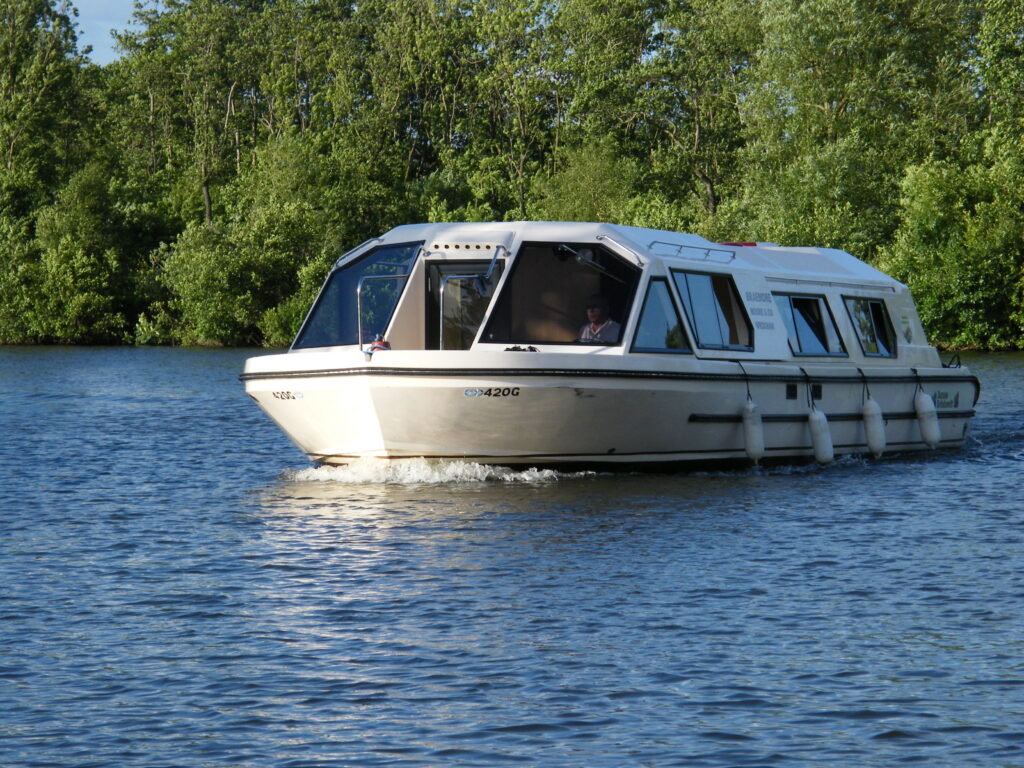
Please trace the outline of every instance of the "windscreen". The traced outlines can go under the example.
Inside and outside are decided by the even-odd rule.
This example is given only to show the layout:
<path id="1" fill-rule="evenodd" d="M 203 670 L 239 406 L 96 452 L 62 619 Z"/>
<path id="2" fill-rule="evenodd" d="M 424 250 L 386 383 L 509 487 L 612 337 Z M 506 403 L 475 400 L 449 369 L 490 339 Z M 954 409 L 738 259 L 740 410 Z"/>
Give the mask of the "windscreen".
<path id="1" fill-rule="evenodd" d="M 385 332 L 422 242 L 379 247 L 331 273 L 313 309 L 299 333 L 293 345 L 295 349 L 359 344 L 359 317 L 357 311 L 357 289 L 361 288 L 360 306 L 362 317 L 362 342 L 367 343 Z"/>
<path id="2" fill-rule="evenodd" d="M 572 243 L 534 243 L 524 245 L 517 255 L 482 338 L 483 342 L 500 343 L 552 344 L 579 343 L 614 345 L 621 343 L 621 327 L 629 313 L 641 271 L 598 245 Z"/>

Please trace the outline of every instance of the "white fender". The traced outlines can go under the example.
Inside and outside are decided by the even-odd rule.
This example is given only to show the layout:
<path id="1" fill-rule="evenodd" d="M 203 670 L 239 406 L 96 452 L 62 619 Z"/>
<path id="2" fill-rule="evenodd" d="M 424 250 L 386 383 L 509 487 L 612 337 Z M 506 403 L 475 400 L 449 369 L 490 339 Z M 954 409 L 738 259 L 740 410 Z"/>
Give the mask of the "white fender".
<path id="1" fill-rule="evenodd" d="M 862 414 L 866 435 L 867 445 L 870 451 L 876 458 L 882 455 L 886 447 L 886 439 L 884 422 L 882 410 L 878 403 L 869 396 L 863 406 Z"/>
<path id="2" fill-rule="evenodd" d="M 753 402 L 748 400 L 743 409 L 742 418 L 746 454 L 756 465 L 765 453 L 765 446 L 763 425 L 761 416 L 757 411 L 757 407 Z"/>
<path id="3" fill-rule="evenodd" d="M 923 391 L 919 389 L 915 397 L 914 403 L 923 442 L 930 448 L 936 448 L 940 441 L 940 431 L 936 409 L 932 397 Z"/>
<path id="4" fill-rule="evenodd" d="M 826 415 L 821 411 L 815 408 L 810 413 L 808 418 L 815 458 L 820 464 L 828 464 L 834 460 L 834 450 Z"/>

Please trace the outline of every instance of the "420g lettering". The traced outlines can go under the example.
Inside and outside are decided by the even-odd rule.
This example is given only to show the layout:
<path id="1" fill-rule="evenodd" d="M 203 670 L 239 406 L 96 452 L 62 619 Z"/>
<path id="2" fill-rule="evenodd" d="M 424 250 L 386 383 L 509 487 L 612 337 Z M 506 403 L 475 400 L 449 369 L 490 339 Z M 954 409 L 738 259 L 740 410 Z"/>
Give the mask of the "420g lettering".
<path id="1" fill-rule="evenodd" d="M 520 387 L 509 388 L 488 388 L 484 389 L 472 388 L 464 390 L 465 397 L 518 397 L 520 394 Z"/>

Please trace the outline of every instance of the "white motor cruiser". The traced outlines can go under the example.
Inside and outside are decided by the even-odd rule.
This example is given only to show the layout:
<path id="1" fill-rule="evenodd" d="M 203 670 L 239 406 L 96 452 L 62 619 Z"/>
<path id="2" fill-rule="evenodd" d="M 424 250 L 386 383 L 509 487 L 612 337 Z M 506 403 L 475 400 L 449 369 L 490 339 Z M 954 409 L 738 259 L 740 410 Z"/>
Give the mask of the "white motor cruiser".
<path id="1" fill-rule="evenodd" d="M 313 462 L 341 465 L 363 457 L 454 459 L 504 465 L 642 465 L 716 462 L 831 460 L 839 453 L 875 454 L 962 445 L 979 393 L 979 382 L 965 367 L 945 367 L 925 337 L 908 288 L 843 251 L 759 243 L 715 243 L 694 235 L 605 224 L 541 222 L 410 224 L 362 244 L 338 260 L 288 352 L 248 359 L 242 377 L 247 392 Z"/>

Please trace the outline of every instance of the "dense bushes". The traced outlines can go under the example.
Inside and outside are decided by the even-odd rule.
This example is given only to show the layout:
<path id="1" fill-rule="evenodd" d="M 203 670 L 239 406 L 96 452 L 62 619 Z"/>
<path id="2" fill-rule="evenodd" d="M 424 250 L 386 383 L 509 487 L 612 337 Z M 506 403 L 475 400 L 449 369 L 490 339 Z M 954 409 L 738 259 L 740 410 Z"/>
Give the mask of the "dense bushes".
<path id="1" fill-rule="evenodd" d="M 932 337 L 947 344 L 998 347 L 1024 346 L 1024 12 L 1015 0 L 765 0 L 695 0 L 691 2 L 576 0 L 475 3 L 470 0 L 178 0 L 141 6 L 118 61 L 99 69 L 78 53 L 71 6 L 62 0 L 8 0 L 0 11 L 0 155 L 0 342 L 287 344 L 330 265 L 346 249 L 397 224 L 427 220 L 593 219 L 698 232 L 711 238 L 844 247 L 911 284 Z"/>
<path id="2" fill-rule="evenodd" d="M 886 250 L 881 266 L 908 283 L 917 297 L 922 319 L 937 337 L 955 345 L 1005 348 L 1021 346 L 1024 335 L 1024 191 L 1021 185 L 1024 163 L 1019 142 L 996 133 L 986 138 L 975 163 L 961 164 L 950 160 L 929 162 L 908 168 L 903 180 L 901 202 L 902 220 L 892 245 Z"/>

